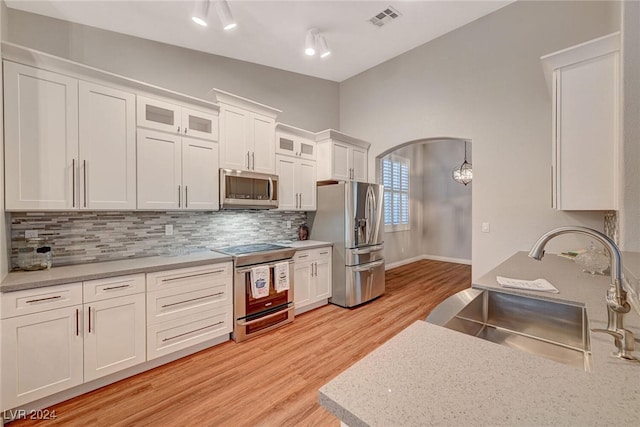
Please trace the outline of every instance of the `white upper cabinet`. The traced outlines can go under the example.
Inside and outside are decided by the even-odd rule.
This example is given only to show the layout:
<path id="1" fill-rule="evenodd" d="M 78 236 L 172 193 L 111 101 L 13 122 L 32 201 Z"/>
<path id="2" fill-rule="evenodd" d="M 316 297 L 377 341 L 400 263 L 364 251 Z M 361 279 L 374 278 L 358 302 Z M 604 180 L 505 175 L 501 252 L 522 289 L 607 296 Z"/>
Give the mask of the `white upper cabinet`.
<path id="1" fill-rule="evenodd" d="M 251 171 L 275 174 L 275 117 L 281 111 L 213 88 L 210 94 L 220 105 L 220 168 Z"/>
<path id="2" fill-rule="evenodd" d="M 138 190 L 138 209 L 165 210 L 218 210 L 218 148 L 216 143 L 192 139 L 170 134 L 143 129 L 139 129 L 137 146 Z"/>
<path id="3" fill-rule="evenodd" d="M 317 154 L 318 152 L 317 181 L 335 180 L 340 181 L 356 181 L 367 182 L 368 178 L 368 151 L 370 144 L 366 142 L 334 130 L 329 129 L 316 134 Z"/>
<path id="4" fill-rule="evenodd" d="M 136 190 L 135 171 L 135 96 L 131 93 L 82 81 L 51 72 L 5 61 L 6 159 L 6 206 L 8 210 L 135 209 Z"/>
<path id="5" fill-rule="evenodd" d="M 79 86 L 79 159 L 80 177 L 79 181 L 80 209 L 135 209 L 136 205 L 135 118 L 135 94 L 80 81 Z"/>
<path id="6" fill-rule="evenodd" d="M 4 60 L 4 81 L 6 210 L 60 210 L 77 208 L 79 187 L 77 182 L 78 152 L 78 80 L 69 77 Z"/>
<path id="7" fill-rule="evenodd" d="M 296 211 L 316 211 L 316 171 L 314 134 L 310 132 L 284 124 L 278 123 L 276 127 L 276 172 L 279 177 L 279 210 Z"/>
<path id="8" fill-rule="evenodd" d="M 218 115 L 213 111 L 202 111 L 182 106 L 161 100 L 138 95 L 137 100 L 137 122 L 138 126 L 186 136 L 214 141 L 218 141 Z"/>
<path id="9" fill-rule="evenodd" d="M 620 73 L 619 32 L 542 57 L 547 79 L 551 89 L 553 105 L 553 159 L 553 171 L 552 206 L 560 210 L 616 210 L 618 197 L 620 126 Z"/>
<path id="10" fill-rule="evenodd" d="M 315 134 L 311 132 L 288 125 L 281 123 L 276 123 L 276 153 L 282 155 L 286 155 L 308 160 L 316 160 Z"/>

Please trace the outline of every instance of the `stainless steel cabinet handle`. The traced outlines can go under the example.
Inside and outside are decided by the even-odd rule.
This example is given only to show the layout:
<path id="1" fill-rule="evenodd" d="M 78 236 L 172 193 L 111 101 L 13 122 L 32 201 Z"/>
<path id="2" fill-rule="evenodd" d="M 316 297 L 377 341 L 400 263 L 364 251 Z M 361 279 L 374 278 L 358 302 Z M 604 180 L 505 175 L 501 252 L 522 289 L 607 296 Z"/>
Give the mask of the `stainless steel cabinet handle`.
<path id="1" fill-rule="evenodd" d="M 161 341 L 164 342 L 169 341 L 180 337 L 194 333 L 200 331 L 220 325 L 225 323 L 222 321 L 200 328 L 184 333 L 173 336 L 173 337 L 165 338 Z"/>
<path id="2" fill-rule="evenodd" d="M 185 126 L 184 131 L 184 133 L 187 134 L 188 127 L 187 129 Z"/>
<path id="3" fill-rule="evenodd" d="M 127 288 L 131 286 L 130 284 L 126 284 L 122 285 L 116 286 L 104 288 L 103 290 L 105 291 L 118 289 Z"/>
<path id="4" fill-rule="evenodd" d="M 314 276 L 318 277 L 317 276 L 317 262 L 315 262 L 313 263 L 314 269 Z"/>
<path id="5" fill-rule="evenodd" d="M 255 170 L 255 152 L 252 152 L 251 155 L 252 162 L 250 163 L 252 163 L 251 170 Z"/>
<path id="6" fill-rule="evenodd" d="M 88 333 L 91 333 L 91 308 L 89 305 L 88 310 Z"/>
<path id="7" fill-rule="evenodd" d="M 188 206 L 188 186 L 185 186 L 185 208 L 189 207 Z"/>
<path id="8" fill-rule="evenodd" d="M 179 184 L 178 189 L 178 206 L 180 209 L 181 205 L 181 187 Z"/>
<path id="9" fill-rule="evenodd" d="M 57 295 L 55 296 L 54 296 L 42 298 L 31 300 L 26 301 L 26 303 L 32 303 L 45 301 L 59 299 L 63 297 L 61 295 Z"/>
<path id="10" fill-rule="evenodd" d="M 181 127 L 179 125 L 177 128 L 177 132 L 180 133 L 180 131 Z"/>
<path id="11" fill-rule="evenodd" d="M 84 188 L 83 186 L 84 194 L 84 206 L 86 209 L 87 205 L 87 171 L 86 160 L 83 160 L 83 171 L 84 173 L 83 177 L 84 177 L 83 182 Z"/>
<path id="12" fill-rule="evenodd" d="M 76 309 L 76 336 L 79 336 L 79 309 Z"/>
<path id="13" fill-rule="evenodd" d="M 217 296 L 224 295 L 224 292 L 218 292 L 218 293 L 190 299 L 181 301 L 175 303 L 165 304 L 161 306 L 161 308 L 165 308 L 190 302 L 191 302 L 203 299 Z"/>
<path id="14" fill-rule="evenodd" d="M 209 272 L 194 274 L 190 275 L 171 278 L 166 279 L 162 279 L 162 282 L 167 282 L 176 280 L 180 280 L 188 278 L 203 276 L 213 274 L 219 273 L 225 271 L 224 269 L 218 269 L 220 270 L 216 270 Z"/>
<path id="15" fill-rule="evenodd" d="M 328 251 L 326 251 L 318 253 L 321 255 L 325 255 L 329 253 Z"/>
<path id="16" fill-rule="evenodd" d="M 309 256 L 308 254 L 306 254 L 298 256 L 299 259 L 305 258 Z"/>
<path id="17" fill-rule="evenodd" d="M 76 198 L 75 191 L 75 185 L 76 187 L 75 178 L 76 170 L 75 163 L 75 159 L 72 159 L 72 207 L 75 207 L 75 196 Z"/>
<path id="18" fill-rule="evenodd" d="M 250 169 L 250 153 L 251 152 L 247 151 L 247 169 Z"/>

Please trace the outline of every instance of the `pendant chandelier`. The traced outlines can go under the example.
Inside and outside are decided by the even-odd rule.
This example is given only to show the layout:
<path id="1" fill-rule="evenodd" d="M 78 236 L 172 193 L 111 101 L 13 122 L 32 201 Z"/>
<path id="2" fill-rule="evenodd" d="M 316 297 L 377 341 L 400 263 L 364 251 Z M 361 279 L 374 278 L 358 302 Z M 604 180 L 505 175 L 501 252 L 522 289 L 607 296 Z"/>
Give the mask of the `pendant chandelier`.
<path id="1" fill-rule="evenodd" d="M 472 164 L 467 161 L 467 141 L 464 141 L 465 147 L 464 161 L 460 166 L 453 169 L 452 174 L 453 179 L 457 182 L 466 185 L 472 181 L 473 174 L 472 173 Z"/>

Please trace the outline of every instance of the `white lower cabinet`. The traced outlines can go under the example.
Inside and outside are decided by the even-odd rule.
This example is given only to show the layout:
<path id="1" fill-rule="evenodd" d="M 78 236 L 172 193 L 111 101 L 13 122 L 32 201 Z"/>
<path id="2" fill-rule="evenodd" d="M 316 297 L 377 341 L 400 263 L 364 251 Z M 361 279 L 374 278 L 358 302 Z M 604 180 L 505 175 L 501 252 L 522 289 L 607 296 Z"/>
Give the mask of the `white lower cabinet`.
<path id="1" fill-rule="evenodd" d="M 146 361 L 145 342 L 145 326 L 144 273 L 20 291 L 2 294 L 3 317 L 2 321 L 2 394 L 3 410 L 17 407 Z"/>
<path id="2" fill-rule="evenodd" d="M 332 256 L 330 247 L 298 251 L 295 256 L 294 279 L 294 301 L 296 309 L 296 314 L 300 314 L 317 307 L 326 304 L 331 295 L 331 262 Z"/>
<path id="3" fill-rule="evenodd" d="M 233 265 L 229 262 L 208 266 L 179 269 L 147 274 L 147 358 L 150 360 L 190 346 L 229 334 L 232 330 L 233 304 L 232 292 L 233 286 Z"/>
<path id="4" fill-rule="evenodd" d="M 82 305 L 75 305 L 69 307 L 61 308 L 2 320 L 2 410 L 13 408 L 67 389 L 83 383 L 83 362 Z"/>

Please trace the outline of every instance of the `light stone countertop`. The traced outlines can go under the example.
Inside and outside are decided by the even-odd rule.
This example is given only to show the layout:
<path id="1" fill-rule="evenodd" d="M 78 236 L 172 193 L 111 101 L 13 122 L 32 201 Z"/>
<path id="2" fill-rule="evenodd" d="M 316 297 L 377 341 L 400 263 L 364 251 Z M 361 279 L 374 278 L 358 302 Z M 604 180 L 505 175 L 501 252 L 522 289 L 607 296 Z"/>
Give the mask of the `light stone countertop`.
<path id="1" fill-rule="evenodd" d="M 24 272 L 10 272 L 0 284 L 0 289 L 2 293 L 35 288 L 57 285 L 66 283 L 139 273 L 147 273 L 172 269 L 192 267 L 231 261 L 232 257 L 218 252 L 210 251 L 203 251 L 181 256 L 159 256 L 93 263 L 56 267 L 49 270 L 44 270 Z"/>
<path id="2" fill-rule="evenodd" d="M 319 400 L 322 405 L 349 426 L 501 425 L 506 426 L 533 426 L 640 425 L 640 364 L 623 361 L 610 356 L 615 349 L 612 337 L 591 332 L 592 372 L 588 372 L 421 321 L 417 321 L 328 383 L 319 390 Z M 605 328 L 607 316 L 605 295 L 611 277 L 593 276 L 581 272 L 574 262 L 549 254 L 541 261 L 530 260 L 525 252 L 519 252 L 473 283 L 475 288 L 494 289 L 502 291 L 586 305 L 590 328 Z M 521 279 L 545 278 L 560 290 L 558 294 L 506 290 L 497 284 L 495 275 Z M 640 316 L 632 310 L 625 318 L 626 326 L 640 339 Z"/>
<path id="3" fill-rule="evenodd" d="M 121 260 L 56 267 L 49 270 L 42 270 L 26 272 L 10 272 L 0 284 L 0 293 L 57 285 L 80 281 L 90 280 L 123 275 L 141 273 L 147 273 L 172 269 L 193 267 L 223 262 L 232 261 L 231 256 L 213 250 L 206 250 L 186 255 L 176 256 L 158 256 Z M 309 240 L 307 241 L 282 241 L 277 243 L 301 250 L 332 246 L 332 242 Z"/>

